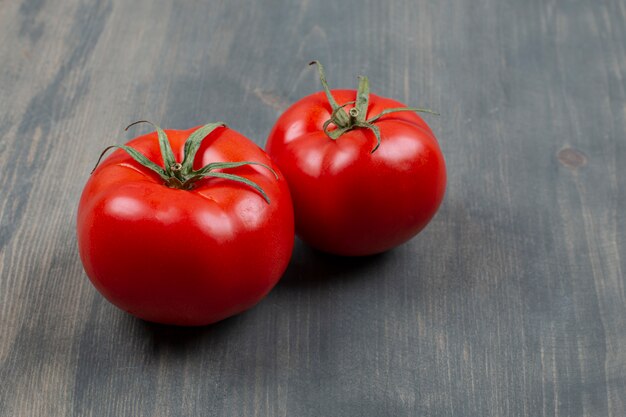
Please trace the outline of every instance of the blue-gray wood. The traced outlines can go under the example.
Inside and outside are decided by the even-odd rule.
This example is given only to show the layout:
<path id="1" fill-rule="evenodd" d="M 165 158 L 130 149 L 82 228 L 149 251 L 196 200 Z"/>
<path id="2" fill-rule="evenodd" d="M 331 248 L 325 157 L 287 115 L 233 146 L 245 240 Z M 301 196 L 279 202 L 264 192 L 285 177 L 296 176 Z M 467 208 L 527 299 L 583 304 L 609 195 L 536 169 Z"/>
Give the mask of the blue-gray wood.
<path id="1" fill-rule="evenodd" d="M 626 0 L 530 1 L 503 0 L 295 1 L 31 0 L 0 1 L 0 390 L 0 416 L 592 416 L 626 416 L 626 83 Z M 131 138 L 122 128 L 134 120 L 147 119 L 169 128 L 186 128 L 221 119 L 262 146 L 278 114 L 298 98 L 320 89 L 316 71 L 306 65 L 312 58 L 324 62 L 331 87 L 355 88 L 359 72 L 370 76 L 373 93 L 441 111 L 441 117 L 425 116 L 439 139 L 448 164 L 449 180 L 445 202 L 428 228 L 412 241 L 386 254 L 364 259 L 343 259 L 317 254 L 298 241 L 288 273 L 264 301 L 244 314 L 207 328 L 181 329 L 147 324 L 122 313 L 103 299 L 90 284 L 79 261 L 74 228 L 77 199 L 96 159 L 104 146 Z"/>

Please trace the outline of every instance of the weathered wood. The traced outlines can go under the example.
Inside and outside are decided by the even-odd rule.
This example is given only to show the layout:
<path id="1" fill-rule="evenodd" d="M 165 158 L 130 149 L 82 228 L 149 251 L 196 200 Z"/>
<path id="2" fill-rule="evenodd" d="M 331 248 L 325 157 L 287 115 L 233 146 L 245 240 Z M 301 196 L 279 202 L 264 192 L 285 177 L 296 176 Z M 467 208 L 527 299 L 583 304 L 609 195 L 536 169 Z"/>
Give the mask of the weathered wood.
<path id="1" fill-rule="evenodd" d="M 615 416 L 626 416 L 626 299 L 624 269 L 626 235 L 626 2 L 622 0 L 537 1 L 479 0 L 470 2 L 417 0 L 341 2 L 150 1 L 0 0 L 0 187 L 0 416 L 157 416 Z M 305 64 L 316 57 L 325 64 L 331 86 L 354 88 L 357 72 L 369 75 L 375 93 L 440 110 L 442 117 L 427 117 L 440 140 L 450 170 L 446 200 L 432 224 L 415 240 L 385 255 L 364 259 L 343 259 L 317 254 L 298 242 L 289 271 L 272 293 L 253 310 L 205 329 L 176 329 L 147 324 L 125 315 L 103 300 L 87 280 L 78 257 L 74 231 L 76 203 L 93 163 L 104 146 L 131 138 L 121 128 L 143 117 L 170 128 L 185 128 L 221 119 L 262 145 L 279 112 L 298 98 L 319 89 L 315 72 Z"/>

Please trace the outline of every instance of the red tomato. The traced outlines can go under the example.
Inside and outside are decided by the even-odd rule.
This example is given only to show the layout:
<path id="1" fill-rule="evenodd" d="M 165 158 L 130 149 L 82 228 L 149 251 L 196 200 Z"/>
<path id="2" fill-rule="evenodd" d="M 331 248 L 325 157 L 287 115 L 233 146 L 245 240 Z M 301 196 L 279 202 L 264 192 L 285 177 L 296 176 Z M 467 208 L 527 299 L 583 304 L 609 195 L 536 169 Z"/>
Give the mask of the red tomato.
<path id="1" fill-rule="evenodd" d="M 133 139 L 127 145 L 147 157 L 148 162 L 136 158 L 121 150 L 116 151 L 94 171 L 84 189 L 78 209 L 77 230 L 80 256 L 87 274 L 97 289 L 114 305 L 142 319 L 160 323 L 182 325 L 203 325 L 215 322 L 250 308 L 266 295 L 285 271 L 292 252 L 294 237 L 293 210 L 287 183 L 263 150 L 237 132 L 216 124 L 211 132 L 195 136 L 197 150 L 186 141 L 195 130 L 160 132 L 167 136 L 160 146 L 157 134 L 153 133 Z M 227 162 L 213 165 L 204 174 L 200 169 L 214 162 Z M 150 161 L 154 161 L 161 172 L 153 171 Z M 172 162 L 168 170 L 162 161 L 167 158 Z M 161 152 L 171 144 L 171 155 Z M 181 165 L 185 155 L 191 155 Z"/>
<path id="2" fill-rule="evenodd" d="M 325 91 L 305 97 L 288 108 L 278 120 L 269 136 L 266 149 L 284 174 L 289 184 L 294 205 L 297 235 L 312 246 L 326 252 L 342 255 L 368 255 L 383 252 L 410 239 L 423 229 L 435 214 L 444 196 L 446 180 L 446 170 L 443 156 L 433 132 L 420 116 L 404 105 L 394 100 L 369 94 L 368 78 L 362 77 L 358 90 L 328 90 L 321 65 L 320 75 Z"/>

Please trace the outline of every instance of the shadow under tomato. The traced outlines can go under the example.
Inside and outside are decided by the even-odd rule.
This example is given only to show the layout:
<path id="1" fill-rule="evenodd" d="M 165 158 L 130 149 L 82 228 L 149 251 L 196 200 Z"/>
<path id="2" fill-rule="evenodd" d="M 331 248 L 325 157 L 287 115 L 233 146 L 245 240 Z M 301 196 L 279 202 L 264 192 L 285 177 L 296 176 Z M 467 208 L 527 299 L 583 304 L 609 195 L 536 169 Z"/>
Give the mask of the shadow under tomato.
<path id="1" fill-rule="evenodd" d="M 297 238 L 292 258 L 287 270 L 278 284 L 279 288 L 305 288 L 326 285 L 339 280 L 343 281 L 350 280 L 365 280 L 383 270 L 384 265 L 394 258 L 393 250 L 379 254 L 359 257 L 338 256 L 320 251 L 312 248 Z"/>
<path id="2" fill-rule="evenodd" d="M 284 275 L 270 295 L 278 293 L 311 289 L 330 286 L 336 283 L 350 281 L 359 282 L 366 281 L 370 278 L 374 279 L 380 275 L 389 261 L 394 258 L 393 251 L 375 255 L 362 257 L 346 257 L 329 254 L 314 249 L 298 239 L 289 265 Z M 144 321 L 128 316 L 128 320 L 135 320 L 141 332 L 145 334 L 149 340 L 155 353 L 164 349 L 173 352 L 186 352 L 196 349 L 203 349 L 233 337 L 245 330 L 246 326 L 244 322 L 258 313 L 257 308 L 252 309 L 213 324 L 204 326 L 190 327 L 167 325 Z M 268 300 L 261 300 L 261 304 Z"/>
<path id="3" fill-rule="evenodd" d="M 151 341 L 154 351 L 158 351 L 162 349 L 166 349 L 170 351 L 185 351 L 204 345 L 209 338 L 214 343 L 227 338 L 238 326 L 242 316 L 241 314 L 220 321 L 216 323 L 204 326 L 197 326 L 191 327 L 159 324 L 134 318 L 138 322 L 141 329 L 148 336 Z"/>

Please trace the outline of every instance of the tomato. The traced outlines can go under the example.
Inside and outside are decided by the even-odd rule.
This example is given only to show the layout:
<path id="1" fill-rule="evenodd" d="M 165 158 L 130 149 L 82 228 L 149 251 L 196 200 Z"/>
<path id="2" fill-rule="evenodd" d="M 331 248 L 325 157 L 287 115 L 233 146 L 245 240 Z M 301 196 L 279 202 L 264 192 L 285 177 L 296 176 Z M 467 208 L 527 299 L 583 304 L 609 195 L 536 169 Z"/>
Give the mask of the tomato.
<path id="1" fill-rule="evenodd" d="M 288 180 L 293 199 L 297 234 L 305 241 L 319 250 L 340 255 L 370 255 L 386 251 L 410 239 L 423 229 L 435 214 L 443 199 L 446 182 L 446 170 L 443 155 L 431 129 L 415 111 L 432 112 L 424 109 L 408 108 L 398 101 L 369 94 L 369 83 L 366 77 L 361 77 L 358 90 L 329 90 L 322 66 L 318 66 L 324 91 L 304 97 L 285 111 L 277 121 L 268 138 L 266 149 Z"/>
<path id="2" fill-rule="evenodd" d="M 217 123 L 190 130 L 162 130 L 136 138 L 116 151 L 95 169 L 84 188 L 78 209 L 77 232 L 80 255 L 86 272 L 94 286 L 113 304 L 125 311 L 147 321 L 179 325 L 203 325 L 215 322 L 250 308 L 265 296 L 277 282 L 287 267 L 294 243 L 294 223 L 292 203 L 286 180 L 264 151 L 239 133 Z"/>

